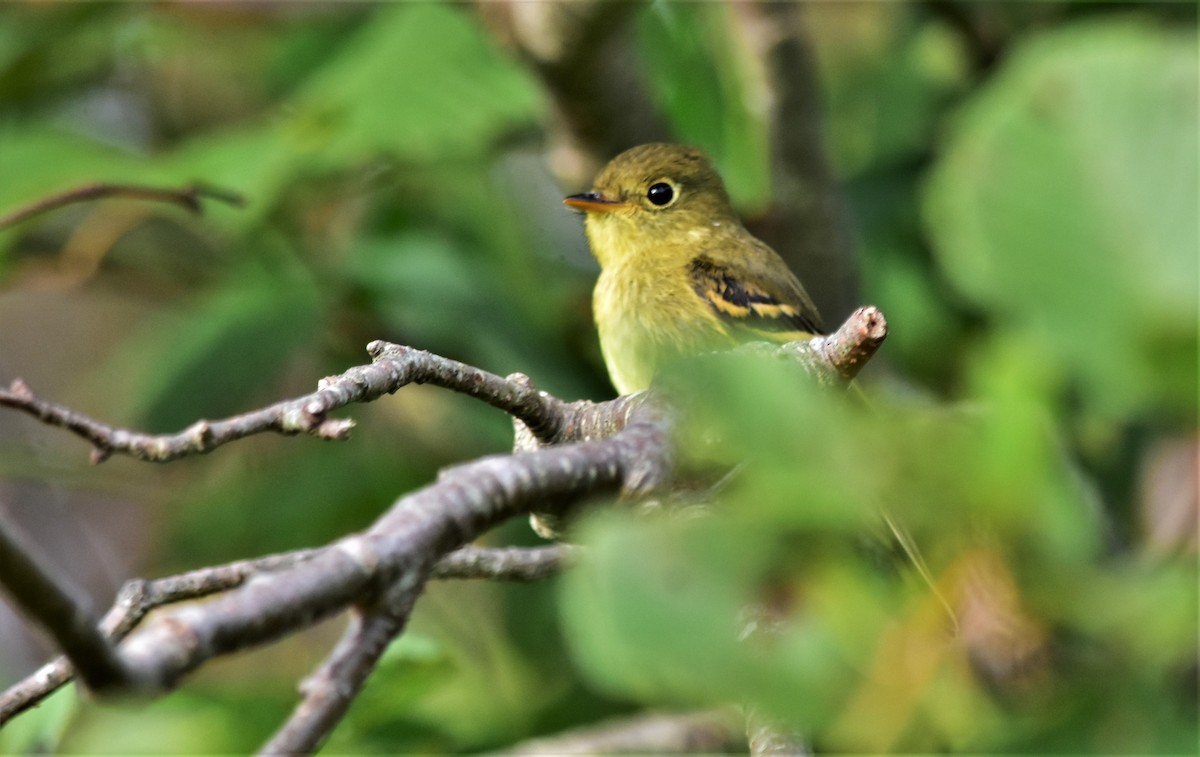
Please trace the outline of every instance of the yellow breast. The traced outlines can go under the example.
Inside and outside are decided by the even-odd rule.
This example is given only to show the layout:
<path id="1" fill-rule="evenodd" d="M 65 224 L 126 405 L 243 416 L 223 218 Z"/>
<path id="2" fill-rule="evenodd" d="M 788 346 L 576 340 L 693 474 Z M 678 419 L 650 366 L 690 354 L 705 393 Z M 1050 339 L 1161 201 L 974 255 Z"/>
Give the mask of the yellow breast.
<path id="1" fill-rule="evenodd" d="M 664 363 L 683 355 L 698 352 L 718 340 L 727 339 L 726 332 L 719 320 L 691 288 L 687 276 L 682 273 L 657 271 L 651 266 L 612 266 L 603 270 L 594 291 L 593 308 L 603 355 L 613 384 L 622 395 L 647 389 Z"/>

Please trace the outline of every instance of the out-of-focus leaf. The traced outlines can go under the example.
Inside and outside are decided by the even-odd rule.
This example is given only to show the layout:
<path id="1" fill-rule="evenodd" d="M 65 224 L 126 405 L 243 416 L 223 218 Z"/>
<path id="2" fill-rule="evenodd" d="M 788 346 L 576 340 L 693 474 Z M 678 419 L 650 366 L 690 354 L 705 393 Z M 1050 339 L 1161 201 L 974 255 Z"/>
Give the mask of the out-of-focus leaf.
<path id="1" fill-rule="evenodd" d="M 764 73 L 745 48 L 732 37 L 731 8 L 719 3 L 657 3 L 638 16 L 638 51 L 645 62 L 648 79 L 681 141 L 706 149 L 718 165 L 734 202 L 749 213 L 766 206 L 770 199 L 769 147 L 766 118 Z"/>
<path id="2" fill-rule="evenodd" d="M 968 64 L 951 31 L 943 25 L 926 23 L 910 4 L 894 3 L 820 3 L 805 10 L 812 31 L 807 36 L 819 64 L 830 157 L 841 177 L 852 177 L 911 159 L 926 151 L 945 101 L 966 87 Z"/>
<path id="3" fill-rule="evenodd" d="M 326 542 L 342 534 L 346 529 L 365 527 L 394 501 L 398 494 L 429 483 L 437 463 L 421 448 L 387 436 L 385 427 L 373 418 L 363 417 L 349 440 L 331 445 L 306 438 L 253 440 L 254 452 L 243 459 L 226 461 L 219 474 L 188 492 L 183 504 L 171 517 L 170 552 L 182 569 L 197 562 L 234 559 L 244 555 L 287 550 Z M 222 524 L 219 529 L 205 528 L 212 521 Z"/>
<path id="4" fill-rule="evenodd" d="M 240 688 L 209 695 L 194 684 L 191 689 L 133 707 L 127 703 L 88 708 L 67 736 L 63 748 L 68 754 L 102 751 L 124 754 L 219 754 L 248 753 L 261 744 L 294 705 L 294 697 L 272 696 L 260 689 L 248 688 L 244 685 Z M 229 719 L 228 708 L 235 708 L 240 715 L 235 723 Z"/>
<path id="5" fill-rule="evenodd" d="M 0 752 L 7 754 L 45 754 L 57 751 L 67 728 L 78 709 L 79 696 L 74 683 L 65 686 L 51 695 L 36 708 L 7 724 L 0 731 Z"/>
<path id="6" fill-rule="evenodd" d="M 238 269 L 237 278 L 193 307 L 157 317 L 132 338 L 108 368 L 128 380 L 121 398 L 132 405 L 128 412 L 144 421 L 151 429 L 177 431 L 201 417 L 219 417 L 250 409 L 252 400 L 274 400 L 266 388 L 287 369 L 289 356 L 300 346 L 313 343 L 317 330 L 318 298 L 312 281 L 298 274 L 268 274 L 249 265 Z"/>
<path id="7" fill-rule="evenodd" d="M 4 179 L 0 184 L 0 213 L 8 213 L 55 192 L 72 189 L 83 184 L 98 181 L 152 184 L 163 178 L 164 172 L 143 157 L 133 155 L 80 138 L 51 130 L 28 130 L 9 128 L 0 123 L 0 174 Z"/>
<path id="8" fill-rule="evenodd" d="M 1197 96 L 1199 91 L 1196 36 L 1128 23 L 1075 28 L 1038 39 L 1016 53 L 994 82 L 965 111 L 927 188 L 927 220 L 938 255 L 955 283 L 1004 322 L 1040 339 L 1067 365 L 1097 408 L 1110 415 L 1147 407 L 1196 412 L 1198 240 Z"/>
<path id="9" fill-rule="evenodd" d="M 272 209 L 311 156 L 304 154 L 274 126 L 261 124 L 251 128 L 208 133 L 188 141 L 160 161 L 177 183 L 199 182 L 240 196 L 244 201 L 244 207 L 232 208 L 218 201 L 205 201 L 206 218 L 218 217 L 235 228 L 248 229 L 261 222 Z"/>
<path id="10" fill-rule="evenodd" d="M 0 103 L 14 111 L 24 106 L 55 101 L 62 91 L 71 89 L 89 77 L 96 66 L 112 52 L 112 38 L 122 27 L 124 13 L 120 7 L 97 4 L 47 4 L 9 3 L 0 8 L 0 76 Z"/>
<path id="11" fill-rule="evenodd" d="M 303 142 L 318 146 L 323 160 L 359 162 L 383 153 L 416 161 L 477 154 L 505 131 L 531 122 L 539 112 L 539 95 L 529 76 L 504 57 L 462 9 L 434 3 L 403 3 L 379 8 L 377 17 L 363 29 L 338 60 L 322 68 L 297 95 L 297 120 L 292 126 Z"/>
<path id="12" fill-rule="evenodd" d="M 988 409 L 968 414 L 893 403 L 881 397 L 865 410 L 837 393 L 809 388 L 804 378 L 772 364 L 760 377 L 751 361 L 739 360 L 711 371 L 690 367 L 694 392 L 683 402 L 692 417 L 707 421 L 682 430 L 702 460 L 747 461 L 723 490 L 721 514 L 703 524 L 598 522 L 580 538 L 591 545 L 588 560 L 565 582 L 564 604 L 570 638 L 585 670 L 606 688 L 647 701 L 713 705 L 721 696 L 756 701 L 848 749 L 871 747 L 841 721 L 859 711 L 893 718 L 893 743 L 917 750 L 946 741 L 967 748 L 1009 737 L 951 641 L 953 624 L 933 585 L 948 583 L 962 551 L 980 540 L 1006 545 L 1020 584 L 1039 587 L 1028 601 L 1035 608 L 1086 581 L 1103 533 L 1083 489 L 1061 450 L 1045 409 L 1053 384 L 1019 349 L 999 349 L 985 356 L 987 382 L 977 389 Z M 739 645 L 730 640 L 729 620 L 760 601 L 778 605 L 787 619 L 776 638 Z M 898 523 L 922 559 L 901 550 L 883 513 Z M 876 689 L 890 684 L 905 690 L 893 703 Z M 915 670 L 895 669 L 895 655 L 910 655 Z M 899 561 L 889 569 L 882 555 L 891 551 Z"/>
<path id="13" fill-rule="evenodd" d="M 683 524 L 632 522 L 612 517 L 596 519 L 581 539 L 589 545 L 589 559 L 564 579 L 562 599 L 569 638 L 581 664 L 599 684 L 650 702 L 666 698 L 678 704 L 699 705 L 746 693 L 755 669 L 748 649 L 737 642 L 739 613 L 752 594 L 752 581 L 763 568 L 767 552 L 758 550 L 752 533 L 723 528 L 713 521 Z"/>
<path id="14" fill-rule="evenodd" d="M 482 326 L 492 320 L 494 307 L 480 301 L 478 294 L 486 288 L 479 279 L 480 271 L 453 240 L 433 232 L 412 231 L 392 238 L 362 240 L 355 248 L 351 279 L 368 294 L 370 302 L 396 337 L 425 349 L 444 350 L 446 354 L 462 354 Z"/>

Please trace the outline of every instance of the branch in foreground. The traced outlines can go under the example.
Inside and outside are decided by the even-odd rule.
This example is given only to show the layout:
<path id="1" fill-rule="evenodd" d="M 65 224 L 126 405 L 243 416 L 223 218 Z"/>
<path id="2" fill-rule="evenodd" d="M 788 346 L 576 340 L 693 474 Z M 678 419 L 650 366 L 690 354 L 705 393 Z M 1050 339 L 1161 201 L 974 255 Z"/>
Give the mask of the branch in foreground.
<path id="1" fill-rule="evenodd" d="M 275 432 L 287 435 L 305 433 L 327 439 L 345 440 L 353 426 L 353 420 L 327 418 L 331 411 L 356 402 L 370 402 L 410 384 L 431 384 L 476 397 L 520 420 L 539 441 L 554 443 L 598 436 L 597 418 L 605 418 L 592 412 L 592 402 L 567 403 L 539 390 L 521 373 L 505 378 L 431 353 L 376 340 L 367 347 L 374 361 L 321 381 L 317 392 L 219 421 L 202 420 L 175 434 L 153 435 L 117 428 L 94 420 L 67 407 L 37 398 L 24 383 L 16 379 L 7 390 L 0 390 L 0 405 L 23 411 L 49 425 L 61 427 L 93 443 L 93 462 L 101 462 L 115 452 L 152 462 L 165 462 L 189 455 L 205 453 L 232 441 L 263 432 Z M 877 307 L 867 306 L 857 309 L 838 330 L 827 336 L 767 348 L 757 343 L 743 346 L 741 350 L 785 356 L 795 359 L 820 380 L 853 378 L 886 338 L 888 324 Z"/>
<path id="2" fill-rule="evenodd" d="M 136 579 L 128 581 L 119 592 L 116 601 L 100 623 L 100 630 L 108 640 L 120 641 L 152 610 L 166 605 L 208 596 L 235 588 L 255 574 L 285 568 L 311 558 L 324 548 L 300 550 L 191 571 L 175 576 L 150 580 Z M 527 581 L 548 577 L 563 569 L 579 553 L 579 548 L 567 544 L 528 549 L 467 547 L 448 554 L 436 563 L 430 574 L 431 579 L 480 579 Z M 38 704 L 73 678 L 76 673 L 67 657 L 61 655 L 0 694 L 0 727 L 17 715 Z"/>
<path id="3" fill-rule="evenodd" d="M 763 755 L 787 755 L 795 757 L 809 757 L 813 754 L 802 735 L 788 728 L 781 728 L 778 723 L 773 723 L 752 708 L 746 714 L 746 737 L 752 757 L 759 757 Z"/>
<path id="4" fill-rule="evenodd" d="M 422 587 L 402 578 L 374 607 L 357 610 L 337 646 L 320 668 L 301 685 L 303 699 L 286 722 L 261 750 L 259 754 L 284 754 L 309 753 L 316 750 L 348 709 L 391 642 L 404 630 Z M 560 544 L 547 547 L 495 549 L 467 546 L 445 555 L 432 568 L 429 578 L 486 578 L 521 581 L 539 580 L 556 574 L 579 553 L 581 548 Z"/>
<path id="5" fill-rule="evenodd" d="M 135 579 L 127 582 L 119 592 L 115 603 L 100 622 L 99 629 L 106 639 L 119 642 L 151 611 L 164 605 L 204 597 L 239 586 L 253 574 L 286 567 L 307 559 L 320 550 L 303 550 L 190 571 L 176 576 L 150 580 Z M 0 694 L 0 727 L 16 715 L 38 704 L 74 677 L 75 671 L 67 657 L 61 656 L 43 666 L 37 671 Z"/>
<path id="6" fill-rule="evenodd" d="M 678 714 L 652 714 L 618 719 L 595 726 L 574 730 L 555 736 L 528 741 L 497 753 L 497 755 L 571 755 L 637 753 L 643 754 L 714 753 L 741 752 L 744 748 L 736 717 L 725 711 Z"/>
<path id="7" fill-rule="evenodd" d="M 566 403 L 535 390 L 522 375 L 505 379 L 423 352 L 377 342 L 370 347 L 377 361 L 327 381 L 316 394 L 266 409 L 279 418 L 280 409 L 310 400 L 337 406 L 427 377 L 423 370 L 435 374 L 429 381 L 479 397 L 540 428 L 540 441 L 561 446 L 535 448 L 517 455 L 486 458 L 444 471 L 436 483 L 401 498 L 369 531 L 284 560 L 278 570 L 247 581 L 237 570 L 223 580 L 238 587 L 212 601 L 158 615 L 116 651 L 125 679 L 110 688 L 166 689 L 207 659 L 286 636 L 352 605 L 392 608 L 399 602 L 400 611 L 370 619 L 327 664 L 328 670 L 370 670 L 372 646 L 364 641 L 401 632 L 408 610 L 442 556 L 505 519 L 534 510 L 556 514 L 593 496 L 620 492 L 636 495 L 661 490 L 672 476 L 671 416 L 651 392 L 624 397 L 605 403 Z M 864 308 L 830 337 L 787 345 L 774 353 L 840 377 L 849 375 L 876 350 L 886 333 L 886 324 L 874 308 Z M 347 702 L 325 696 L 312 707 L 301 706 L 299 726 L 310 735 L 296 743 L 318 743 L 339 720 Z M 70 666 L 60 660 L 50 676 L 37 675 L 0 697 L 0 703 L 12 713 L 13 694 L 29 707 L 30 691 L 53 691 L 52 677 L 69 678 Z M 474 555 L 448 562 L 442 570 L 452 573 L 466 569 L 516 578 L 526 569 L 501 568 L 504 559 Z M 337 685 L 349 683 L 347 698 L 354 696 L 357 674 L 327 677 Z M 27 412 L 48 407 L 29 396 L 16 398 Z M 63 408 L 50 407 L 51 423 L 64 426 Z M 390 604 L 373 600 L 384 592 L 395 600 Z M 219 579 L 197 585 L 223 585 Z"/>
<path id="8" fill-rule="evenodd" d="M 628 411 L 625 427 L 612 438 L 555 447 L 519 455 L 489 457 L 444 471 L 436 483 L 403 497 L 365 533 L 343 538 L 312 558 L 290 568 L 265 575 L 211 601 L 160 614 L 126 640 L 118 652 L 131 675 L 126 688 L 170 689 L 184 675 L 210 658 L 274 640 L 312 624 L 397 583 L 402 577 L 416 585 L 423 585 L 435 560 L 508 518 L 529 512 L 532 507 L 563 509 L 590 496 L 623 491 L 637 494 L 663 487 L 671 475 L 668 431 L 650 402 L 619 404 Z"/>
<path id="9" fill-rule="evenodd" d="M 524 582 L 541 580 L 558 574 L 577 559 L 582 547 L 566 544 L 556 544 L 551 546 L 532 548 L 487 548 L 466 546 L 448 554 L 436 563 L 430 574 L 431 579 L 444 579 L 485 578 Z"/>
<path id="10" fill-rule="evenodd" d="M 280 729 L 258 752 L 264 755 L 313 753 L 319 747 L 344 715 L 391 642 L 403 631 L 422 588 L 421 584 L 401 579 L 372 610 L 356 612 L 341 640 L 320 668 L 300 685 L 303 699 Z"/>
<path id="11" fill-rule="evenodd" d="M 202 213 L 201 199 L 210 199 L 241 207 L 245 200 L 236 193 L 201 184 L 195 184 L 177 189 L 128 184 L 106 183 L 94 183 L 68 190 L 39 200 L 0 217 L 0 231 L 41 214 L 72 204 L 110 197 L 122 197 L 175 204 L 195 213 Z"/>
<path id="12" fill-rule="evenodd" d="M 36 547 L 0 517 L 0 583 L 17 601 L 18 605 L 52 636 L 56 643 L 74 663 L 89 686 L 102 687 L 124 679 L 127 675 L 113 649 L 97 626 L 97 618 L 88 601 L 37 553 Z"/>

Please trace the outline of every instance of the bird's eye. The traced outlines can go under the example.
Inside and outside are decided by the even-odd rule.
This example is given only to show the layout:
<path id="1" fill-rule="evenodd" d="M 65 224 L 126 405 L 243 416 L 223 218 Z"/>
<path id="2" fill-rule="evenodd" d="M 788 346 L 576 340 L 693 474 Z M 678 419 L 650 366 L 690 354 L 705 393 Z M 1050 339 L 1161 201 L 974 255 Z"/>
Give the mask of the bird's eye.
<path id="1" fill-rule="evenodd" d="M 675 190 L 668 182 L 657 182 L 650 186 L 647 192 L 646 196 L 650 203 L 659 207 L 663 207 L 671 203 L 675 198 Z"/>

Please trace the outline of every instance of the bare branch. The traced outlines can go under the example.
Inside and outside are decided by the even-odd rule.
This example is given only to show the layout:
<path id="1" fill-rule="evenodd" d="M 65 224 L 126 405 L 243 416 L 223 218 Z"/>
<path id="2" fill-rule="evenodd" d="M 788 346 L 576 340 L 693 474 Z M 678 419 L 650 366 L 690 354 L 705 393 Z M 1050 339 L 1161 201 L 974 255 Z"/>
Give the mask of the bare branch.
<path id="1" fill-rule="evenodd" d="M 409 609 L 430 577 L 482 577 L 530 581 L 556 572 L 575 552 L 567 546 L 530 550 L 454 550 L 505 519 L 535 510 L 553 517 L 598 494 L 639 495 L 663 491 L 672 475 L 671 414 L 653 393 L 640 393 L 603 403 L 563 402 L 533 388 L 528 379 L 517 374 L 506 379 L 421 351 L 375 341 L 369 347 L 375 361 L 324 381 L 314 394 L 221 422 L 197 424 L 201 446 L 188 448 L 176 436 L 156 437 L 112 429 L 34 397 L 18 382 L 0 401 L 88 437 L 102 451 L 119 450 L 144 459 L 169 459 L 264 430 L 342 435 L 350 422 L 325 420 L 328 410 L 394 391 L 408 383 L 432 383 L 475 396 L 514 415 L 526 439 L 518 455 L 488 457 L 443 471 L 435 483 L 401 498 L 369 530 L 324 547 L 196 571 L 169 579 L 130 583 L 101 625 L 102 638 L 120 639 L 156 605 L 227 591 L 212 601 L 160 613 L 116 649 L 117 678 L 92 684 L 99 688 L 166 689 L 209 658 L 277 639 L 354 605 L 369 608 L 305 689 L 305 700 L 266 750 L 318 744 L 340 718 L 388 641 L 402 631 Z M 820 375 L 849 378 L 886 336 L 886 323 L 876 308 L 862 308 L 832 336 L 773 348 L 772 354 L 795 359 Z M 26 709 L 71 678 L 72 666 L 60 658 L 0 696 L 0 723 Z"/>
<path id="2" fill-rule="evenodd" d="M 189 455 L 205 453 L 234 440 L 269 431 L 285 434 L 306 433 L 328 439 L 347 439 L 353 420 L 327 418 L 329 412 L 355 402 L 369 402 L 415 382 L 436 385 L 476 397 L 520 420 L 539 442 L 553 443 L 601 436 L 613 414 L 598 411 L 599 406 L 588 402 L 566 403 L 536 389 L 526 376 L 518 373 L 506 378 L 420 350 L 376 340 L 367 347 L 374 361 L 321 381 L 317 392 L 218 421 L 202 420 L 175 434 L 151 435 L 108 426 L 63 406 L 37 398 L 24 383 L 16 379 L 7 390 L 0 390 L 0 405 L 26 412 L 49 425 L 62 427 L 93 443 L 93 462 L 100 462 L 117 452 L 150 462 L 165 462 Z M 882 344 L 888 329 L 881 311 L 869 305 L 854 312 L 835 333 L 817 340 L 797 342 L 774 349 L 778 355 L 790 355 L 820 376 L 832 371 L 848 381 Z M 750 345 L 747 349 L 761 352 L 762 346 Z"/>
<path id="3" fill-rule="evenodd" d="M 315 752 L 340 721 L 392 640 L 402 632 L 423 586 L 401 579 L 372 610 L 356 612 L 341 640 L 320 668 L 300 685 L 303 699 L 284 724 L 259 752 L 263 755 L 309 753 Z"/>
<path id="4" fill-rule="evenodd" d="M 368 365 L 354 367 L 339 376 L 324 379 L 316 392 L 251 412 L 216 421 L 202 420 L 177 433 L 160 435 L 145 434 L 103 424 L 63 406 L 37 398 L 24 383 L 16 379 L 7 390 L 0 390 L 0 405 L 23 411 L 50 425 L 62 427 L 93 443 L 93 462 L 101 462 L 115 452 L 152 462 L 166 462 L 185 456 L 210 452 L 219 446 L 244 437 L 269 431 L 288 435 L 302 433 L 339 441 L 348 437 L 353 420 L 327 418 L 329 412 L 355 402 L 370 402 L 412 383 L 429 383 L 469 394 L 521 419 L 540 437 L 557 434 L 563 402 L 537 389 L 520 374 L 508 379 L 427 352 L 378 341 L 367 346 L 375 361 Z"/>
<path id="5" fill-rule="evenodd" d="M 736 718 L 725 710 L 694 713 L 674 714 L 646 714 L 613 720 L 599 725 L 570 731 L 556 736 L 532 740 L 502 751 L 497 755 L 568 755 L 633 753 L 642 754 L 717 753 L 739 752 L 744 749 L 744 742 L 740 742 Z"/>
<path id="6" fill-rule="evenodd" d="M 797 757 L 807 757 L 813 754 L 802 735 L 768 720 L 751 707 L 746 716 L 746 737 L 753 757 L 764 755 L 789 755 Z"/>
<path id="7" fill-rule="evenodd" d="M 543 449 L 521 455 L 488 457 L 444 471 L 436 483 L 402 497 L 369 531 L 342 539 L 299 565 L 263 576 L 202 605 L 181 608 L 158 615 L 124 642 L 119 653 L 132 674 L 129 685 L 170 688 L 185 674 L 212 657 L 273 640 L 318 621 L 402 579 L 417 587 L 423 583 L 436 559 L 500 522 L 535 507 L 559 511 L 593 495 L 623 491 L 636 495 L 663 487 L 669 480 L 671 468 L 668 427 L 651 402 L 631 404 L 627 425 L 612 438 Z"/>
<path id="8" fill-rule="evenodd" d="M 814 347 L 826 363 L 837 371 L 841 377 L 847 381 L 852 380 L 881 346 L 888 333 L 888 325 L 881 311 L 873 306 L 863 306 L 854 311 L 838 330 L 815 341 Z"/>
<path id="9" fill-rule="evenodd" d="M 486 548 L 467 546 L 450 553 L 438 561 L 431 572 L 430 579 L 465 579 L 482 578 L 523 582 L 538 581 L 558 574 L 578 557 L 581 547 L 565 544 L 556 544 L 551 546 L 535 548 Z"/>
<path id="10" fill-rule="evenodd" d="M 202 212 L 201 199 L 210 199 L 241 207 L 245 201 L 240 195 L 229 191 L 201 184 L 194 184 L 177 189 L 154 187 L 142 185 L 109 183 L 94 183 L 68 190 L 39 200 L 0 217 L 0 231 L 36 216 L 75 203 L 90 201 L 107 197 L 122 197 L 175 204 L 195 213 Z"/>
<path id="11" fill-rule="evenodd" d="M 153 609 L 168 604 L 206 596 L 236 587 L 257 572 L 275 570 L 295 564 L 309 558 L 321 550 L 301 550 L 192 571 L 176 576 L 151 580 L 136 579 L 126 582 L 118 594 L 116 602 L 101 621 L 99 627 L 106 638 L 115 641 L 122 639 Z M 75 671 L 67 657 L 61 656 L 43 666 L 37 671 L 0 694 L 0 727 L 16 715 L 38 704 L 74 677 Z"/>
<path id="12" fill-rule="evenodd" d="M 300 550 L 191 571 L 179 575 L 151 580 L 136 579 L 128 581 L 119 592 L 115 603 L 100 622 L 99 627 L 106 638 L 116 641 L 123 639 L 150 611 L 168 604 L 204 597 L 235 588 L 257 573 L 282 569 L 309 559 L 325 548 Z M 531 581 L 557 574 L 577 553 L 579 548 L 568 545 L 554 545 L 535 549 L 489 549 L 469 546 L 448 554 L 436 563 L 429 577 L 434 579 L 487 578 L 502 580 Z M 0 726 L 22 712 L 41 703 L 48 696 L 74 678 L 75 670 L 66 656 L 60 656 L 0 694 Z"/>
<path id="13" fill-rule="evenodd" d="M 261 750 L 259 754 L 293 754 L 314 752 L 337 724 L 361 689 L 390 642 L 402 632 L 423 586 L 403 579 L 372 608 L 355 612 L 342 639 L 321 667 L 301 685 L 303 700 L 285 723 Z M 520 581 L 535 581 L 557 574 L 580 549 L 567 544 L 532 549 L 495 549 L 467 546 L 444 555 L 430 571 L 429 578 L 485 578 Z"/>

